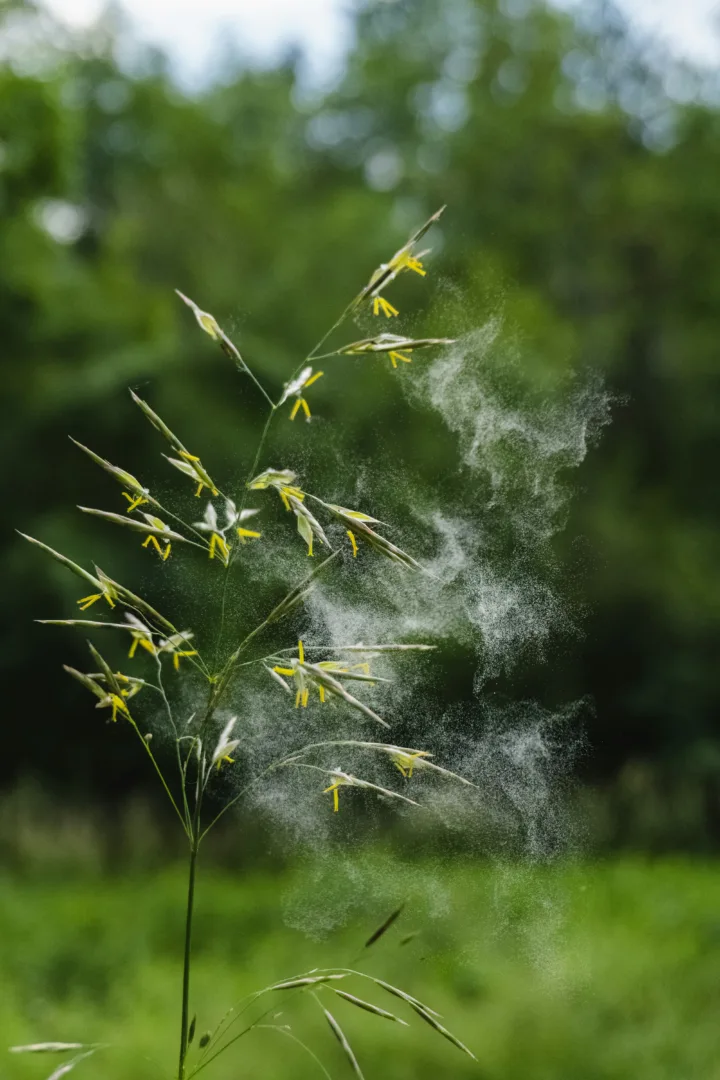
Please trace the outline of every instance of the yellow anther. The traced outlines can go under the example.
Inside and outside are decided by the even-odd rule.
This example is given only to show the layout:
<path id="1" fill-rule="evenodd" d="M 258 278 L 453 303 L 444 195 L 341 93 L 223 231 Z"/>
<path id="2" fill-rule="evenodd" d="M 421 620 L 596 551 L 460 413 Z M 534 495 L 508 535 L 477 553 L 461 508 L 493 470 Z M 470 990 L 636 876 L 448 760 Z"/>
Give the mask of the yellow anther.
<path id="1" fill-rule="evenodd" d="M 347 530 L 347 534 L 349 538 L 352 545 L 353 557 L 357 557 L 358 547 L 357 542 L 354 534 L 351 530 Z"/>
<path id="2" fill-rule="evenodd" d="M 413 774 L 413 770 L 419 759 L 429 756 L 427 751 L 417 751 L 413 753 L 396 752 L 392 754 L 392 761 L 404 777 L 411 778 Z"/>
<path id="3" fill-rule="evenodd" d="M 151 545 L 155 548 L 160 557 L 164 562 L 168 557 L 171 550 L 171 543 L 167 541 L 164 550 L 160 544 L 157 537 L 153 534 L 149 534 L 146 538 L 141 547 L 145 548 Z"/>
<path id="4" fill-rule="evenodd" d="M 211 537 L 209 549 L 209 558 L 212 559 L 215 557 L 215 552 L 216 548 L 219 550 L 222 560 L 227 564 L 230 552 L 224 537 L 217 533 L 213 533 Z"/>
<path id="5" fill-rule="evenodd" d="M 142 495 L 138 495 L 134 497 L 127 492 L 123 491 L 122 495 L 127 499 L 129 504 L 127 508 L 126 512 L 130 513 L 136 509 L 141 505 L 145 504 L 149 501 Z"/>
<path id="6" fill-rule="evenodd" d="M 339 797 L 338 792 L 341 785 L 341 781 L 337 781 L 325 789 L 323 793 L 332 793 L 333 797 L 333 812 L 339 812 Z"/>
<path id="7" fill-rule="evenodd" d="M 286 510 L 291 511 L 291 506 L 288 499 L 288 495 L 291 495 L 300 501 L 304 501 L 305 495 L 299 488 L 292 486 L 285 486 L 278 489 L 281 499 Z"/>
<path id="8" fill-rule="evenodd" d="M 381 312 L 388 318 L 399 315 L 398 310 L 386 300 L 379 296 L 373 298 L 373 312 L 376 316 Z"/>
<path id="9" fill-rule="evenodd" d="M 400 265 L 421 275 L 421 276 L 425 276 L 426 272 L 423 268 L 422 262 L 409 254 L 405 254 L 400 261 Z"/>
<path id="10" fill-rule="evenodd" d="M 139 636 L 134 637 L 127 657 L 132 658 L 134 655 L 139 645 L 151 654 L 149 655 L 156 656 L 156 649 L 153 643 L 146 638 L 138 635 Z"/>
<path id="11" fill-rule="evenodd" d="M 85 611 L 104 595 L 103 593 L 96 593 L 80 599 L 77 602 L 81 611 Z M 113 606 L 111 601 L 107 601 Z"/>
<path id="12" fill-rule="evenodd" d="M 111 694 L 110 698 L 112 705 L 112 714 L 111 719 L 114 723 L 116 721 L 118 712 L 121 712 L 124 716 L 129 716 L 129 711 L 125 702 L 121 696 L 115 694 Z"/>
<path id="13" fill-rule="evenodd" d="M 311 417 L 311 413 L 306 400 L 302 397 L 297 399 L 291 411 L 290 420 L 294 420 L 301 406 L 308 421 Z"/>
<path id="14" fill-rule="evenodd" d="M 196 650 L 185 650 L 183 651 L 177 651 L 173 653 L 173 665 L 176 671 L 179 671 L 180 666 L 179 661 L 181 657 L 189 657 L 198 655 Z"/>

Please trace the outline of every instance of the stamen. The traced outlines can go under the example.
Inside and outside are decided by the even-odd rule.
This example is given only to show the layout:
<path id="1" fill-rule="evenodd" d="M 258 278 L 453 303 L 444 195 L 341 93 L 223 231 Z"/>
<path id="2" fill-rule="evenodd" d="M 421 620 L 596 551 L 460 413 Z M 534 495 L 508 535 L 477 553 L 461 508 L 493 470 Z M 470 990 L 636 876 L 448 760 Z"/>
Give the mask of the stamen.
<path id="1" fill-rule="evenodd" d="M 374 315 L 378 315 L 381 309 L 386 318 L 399 315 L 398 309 L 397 309 L 386 300 L 379 296 L 373 298 L 373 311 Z"/>
<path id="2" fill-rule="evenodd" d="M 77 601 L 81 611 L 85 611 L 97 601 L 103 597 L 103 593 L 96 594 L 93 594 Z M 107 601 L 113 606 L 114 606 L 110 600 Z"/>
<path id="3" fill-rule="evenodd" d="M 129 513 L 135 510 L 139 506 L 147 503 L 148 501 L 142 494 L 134 497 L 127 492 L 123 491 L 122 494 L 129 502 L 126 512 Z"/>

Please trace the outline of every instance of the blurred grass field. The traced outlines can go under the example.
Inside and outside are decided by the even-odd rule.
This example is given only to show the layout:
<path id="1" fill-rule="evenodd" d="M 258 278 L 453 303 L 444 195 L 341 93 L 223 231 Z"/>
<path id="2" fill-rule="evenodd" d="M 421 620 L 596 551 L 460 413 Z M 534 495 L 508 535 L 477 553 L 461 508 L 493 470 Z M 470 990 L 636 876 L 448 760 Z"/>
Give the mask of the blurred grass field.
<path id="1" fill-rule="evenodd" d="M 478 1054 L 477 1066 L 410 1014 L 408 1029 L 367 1015 L 326 992 L 327 1003 L 347 1032 L 366 1076 L 406 1080 L 480 1076 L 490 1080 L 630 1080 L 712 1080 L 720 1077 L 720 869 L 711 862 L 625 860 L 534 868 L 473 863 L 450 870 L 440 862 L 406 863 L 374 855 L 366 859 L 381 887 L 364 894 L 360 873 L 357 892 L 343 896 L 331 865 L 320 879 L 300 870 L 271 874 L 208 871 L 200 883 L 193 999 L 199 1036 L 244 995 L 272 981 L 313 967 L 348 963 L 400 895 L 410 902 L 394 927 L 358 961 L 367 971 L 395 982 L 443 1014 L 446 1024 Z M 79 1066 L 74 1076 L 110 1080 L 153 1080 L 169 1074 L 176 1056 L 184 885 L 183 867 L 171 866 L 157 874 L 83 875 L 73 881 L 32 875 L 0 882 L 0 1037 L 4 1045 L 51 1039 L 109 1042 L 114 1046 Z M 304 1050 L 275 1030 L 251 1031 L 201 1075 L 222 1078 L 309 1078 L 323 1073 Z M 352 1075 L 313 1001 L 275 997 L 276 1024 L 290 1024 L 293 1032 L 312 1046 L 334 1078 Z M 5 1055 L 0 1076 L 44 1080 L 60 1059 L 34 1055 Z M 319 940 L 315 916 L 344 904 L 345 925 Z M 347 989 L 394 1011 L 401 1003 L 366 982 Z"/>

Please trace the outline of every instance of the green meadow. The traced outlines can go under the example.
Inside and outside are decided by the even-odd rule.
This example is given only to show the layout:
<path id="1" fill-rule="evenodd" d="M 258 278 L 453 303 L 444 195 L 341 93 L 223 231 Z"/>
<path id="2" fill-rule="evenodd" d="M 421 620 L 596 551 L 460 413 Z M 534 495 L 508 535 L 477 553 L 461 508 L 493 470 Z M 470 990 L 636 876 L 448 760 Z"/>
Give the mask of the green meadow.
<path id="1" fill-rule="evenodd" d="M 266 984 L 317 967 L 354 964 L 371 974 L 395 982 L 443 1015 L 443 1021 L 478 1057 L 477 1065 L 424 1024 L 405 1004 L 363 979 L 342 986 L 406 1020 L 408 1028 L 364 1013 L 326 990 L 318 995 L 343 1026 L 367 1077 L 413 1080 L 482 1077 L 486 1080 L 710 1080 L 719 1076 L 720 954 L 720 870 L 711 862 L 622 860 L 537 867 L 466 862 L 450 870 L 441 862 L 409 863 L 373 855 L 361 862 L 355 892 L 345 867 L 241 874 L 209 870 L 201 881 L 195 942 L 196 958 L 192 1000 L 197 1017 L 196 1042 L 237 1001 Z M 49 1039 L 109 1043 L 108 1048 L 77 1067 L 78 1080 L 157 1080 L 174 1060 L 178 1021 L 178 973 L 181 962 L 183 869 L 172 865 L 158 873 L 84 874 L 75 880 L 5 877 L 0 888 L 1 1040 L 6 1045 Z M 309 1046 L 333 1078 L 352 1074 L 315 1001 L 305 992 L 269 994 L 228 1029 L 233 1036 L 265 1009 L 271 1010 L 201 1075 L 226 1080 L 323 1076 L 322 1068 L 294 1038 Z M 44 1080 L 63 1059 L 46 1055 L 6 1055 L 0 1073 L 14 1080 Z M 369 950 L 362 944 L 402 896 L 408 903 L 394 926 Z M 327 925 L 333 911 L 340 925 Z"/>

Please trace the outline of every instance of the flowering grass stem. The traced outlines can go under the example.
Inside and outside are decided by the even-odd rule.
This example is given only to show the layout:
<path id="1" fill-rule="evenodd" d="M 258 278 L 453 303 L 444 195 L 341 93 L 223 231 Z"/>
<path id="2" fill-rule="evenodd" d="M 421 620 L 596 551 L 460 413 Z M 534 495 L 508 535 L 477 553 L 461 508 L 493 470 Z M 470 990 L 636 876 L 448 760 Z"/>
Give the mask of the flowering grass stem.
<path id="1" fill-rule="evenodd" d="M 188 1033 L 192 930 L 194 910 L 196 868 L 198 848 L 196 838 L 192 835 L 189 859 L 188 886 L 185 931 L 182 988 L 181 1025 L 179 1059 L 178 1080 L 184 1080 L 185 1072 L 185 1063 L 188 1047 Z"/>
<path id="2" fill-rule="evenodd" d="M 304 358 L 275 401 L 213 316 L 179 293 L 201 327 L 257 388 L 268 409 L 237 506 L 152 406 L 131 390 L 136 405 L 177 456 L 162 455 L 193 486 L 195 497 L 209 493 L 202 521 L 190 523 L 163 505 L 135 476 L 78 443 L 79 449 L 123 487 L 124 512 L 82 507 L 83 512 L 146 538 L 141 543 L 165 563 L 173 550 L 197 549 L 211 559 L 210 573 L 223 566 L 212 668 L 195 645 L 195 630 L 181 630 L 145 600 L 95 566 L 93 574 L 39 540 L 25 537 L 81 580 L 86 594 L 77 600 L 81 613 L 97 604 L 93 616 L 107 605 L 113 613 L 109 618 L 39 620 L 62 625 L 125 631 L 130 634 L 129 661 L 148 652 L 156 663 L 157 683 L 115 669 L 89 641 L 94 671 L 65 670 L 88 691 L 112 722 L 128 722 L 147 754 L 188 840 L 188 869 L 181 985 L 180 1032 L 177 1080 L 189 1080 L 253 1029 L 275 1030 L 300 1044 L 328 1077 L 318 1057 L 283 1024 L 263 1021 L 277 1008 L 274 1002 L 238 1032 L 234 1026 L 263 995 L 315 993 L 351 976 L 370 977 L 351 968 L 315 970 L 270 985 L 242 1000 L 240 1011 L 230 1010 L 211 1033 L 200 1037 L 194 1067 L 187 1066 L 196 1028 L 190 1009 L 193 933 L 198 855 L 203 840 L 229 810 L 254 787 L 278 770 L 291 768 L 307 776 L 332 812 L 352 789 L 417 808 L 420 804 L 403 793 L 347 771 L 344 762 L 326 764 L 330 749 L 339 759 L 350 753 L 383 755 L 409 782 L 415 769 L 470 783 L 428 760 L 429 751 L 349 738 L 310 743 L 270 763 L 222 806 L 207 826 L 201 822 L 205 791 L 218 772 L 232 767 L 248 727 L 224 711 L 236 674 L 268 679 L 269 692 L 291 695 L 301 718 L 313 695 L 312 709 L 324 707 L 328 701 L 387 728 L 391 726 L 347 686 L 361 690 L 390 680 L 369 671 L 376 655 L 433 648 L 403 643 L 349 644 L 337 647 L 316 643 L 289 647 L 280 641 L 272 652 L 252 658 L 265 631 L 287 618 L 307 600 L 317 577 L 341 556 L 320 518 L 339 524 L 351 541 L 345 554 L 378 556 L 407 570 L 422 568 L 413 558 L 370 527 L 382 523 L 365 512 L 330 503 L 300 488 L 298 475 L 290 468 L 268 468 L 258 474 L 276 413 L 287 400 L 295 398 L 288 417 L 312 416 L 304 392 L 324 374 L 308 364 L 327 357 L 369 352 L 387 354 L 393 366 L 410 358 L 399 351 L 446 343 L 450 339 L 416 339 L 380 334 L 322 353 L 332 335 L 362 308 L 390 317 L 398 311 L 381 295 L 403 270 L 426 275 L 416 243 L 440 214 L 436 214 L 386 263 L 381 265 Z M 246 507 L 250 492 L 271 491 L 278 495 L 312 557 L 314 542 L 329 551 L 239 642 L 225 645 L 230 573 L 239 561 L 240 549 L 263 534 L 246 524 L 260 510 Z M 181 796 L 176 796 L 153 751 L 152 732 L 142 733 L 128 703 L 144 690 L 160 695 L 166 719 L 161 723 L 173 739 Z M 179 721 L 162 667 L 169 659 L 175 672 L 182 673 L 186 662 L 204 679 L 207 697 L 203 713 Z M 375 978 L 376 986 L 404 1000 L 418 1016 L 458 1048 L 470 1052 L 436 1020 L 436 1014 L 410 995 Z M 337 1019 L 315 998 L 357 1077 L 362 1077 L 359 1064 Z M 376 1016 L 405 1023 L 383 1008 L 344 991 L 336 998 Z M 396 910 L 365 943 L 372 944 L 391 928 L 401 909 Z M 52 1046 L 94 1051 L 89 1044 L 31 1044 L 29 1050 Z M 85 1051 L 51 1076 L 59 1078 L 86 1055 Z M 192 700 L 196 687 L 178 697 L 177 702 Z"/>

